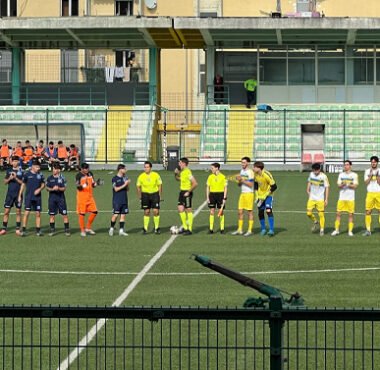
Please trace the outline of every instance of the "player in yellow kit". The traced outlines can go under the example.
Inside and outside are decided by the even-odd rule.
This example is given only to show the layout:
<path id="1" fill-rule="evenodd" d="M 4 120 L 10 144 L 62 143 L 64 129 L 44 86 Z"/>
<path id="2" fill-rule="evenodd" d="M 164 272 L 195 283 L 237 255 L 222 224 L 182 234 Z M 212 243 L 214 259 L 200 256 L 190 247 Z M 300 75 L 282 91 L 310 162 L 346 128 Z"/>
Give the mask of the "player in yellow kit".
<path id="1" fill-rule="evenodd" d="M 312 171 L 308 178 L 307 189 L 307 193 L 309 197 L 307 204 L 307 216 L 312 220 L 313 224 L 312 231 L 315 232 L 320 224 L 320 235 L 323 236 L 324 234 L 325 218 L 324 210 L 328 203 L 329 190 L 330 186 L 327 176 L 321 171 L 321 165 L 318 163 L 314 163 L 312 166 Z M 319 223 L 313 213 L 313 209 L 317 209 L 319 217 Z"/>
<path id="2" fill-rule="evenodd" d="M 380 214 L 380 169 L 378 168 L 379 158 L 375 156 L 370 157 L 371 167 L 365 171 L 364 176 L 364 182 L 367 187 L 367 193 L 365 205 L 366 210 L 365 221 L 366 230 L 362 236 L 371 236 L 371 222 L 372 218 L 371 215 L 373 210 L 377 209 Z M 379 221 L 380 223 L 380 216 Z"/>
<path id="3" fill-rule="evenodd" d="M 263 168 L 265 163 L 258 161 L 253 164 L 254 177 L 254 181 L 256 192 L 256 202 L 258 209 L 258 216 L 260 221 L 261 229 L 260 234 L 263 236 L 267 234 L 269 236 L 274 236 L 274 228 L 273 205 L 273 193 L 277 188 L 276 183 L 271 173 Z M 268 218 L 269 228 L 268 233 L 266 229 L 265 217 L 265 211 Z"/>
<path id="4" fill-rule="evenodd" d="M 144 172 L 140 174 L 137 180 L 137 188 L 138 196 L 141 201 L 141 207 L 144 211 L 143 230 L 143 234 L 147 234 L 150 220 L 150 210 L 153 209 L 153 213 L 154 229 L 155 234 L 160 234 L 160 229 L 159 225 L 160 221 L 160 217 L 159 213 L 160 207 L 160 202 L 162 199 L 162 181 L 160 175 L 156 172 L 152 170 L 152 163 L 147 160 L 144 164 Z"/>
<path id="5" fill-rule="evenodd" d="M 241 190 L 238 206 L 238 227 L 236 231 L 232 232 L 232 235 L 243 235 L 247 238 L 253 234 L 253 226 L 254 222 L 253 217 L 254 190 L 254 172 L 248 167 L 251 161 L 249 157 L 243 157 L 241 160 L 241 169 L 240 173 L 236 178 L 237 183 Z M 248 229 L 246 233 L 243 233 L 243 227 L 244 209 L 248 214 Z"/>
<path id="6" fill-rule="evenodd" d="M 198 184 L 190 169 L 188 167 L 189 162 L 188 158 L 184 157 L 179 160 L 179 167 L 175 169 L 175 176 L 176 180 L 180 182 L 180 192 L 178 200 L 178 211 L 181 219 L 182 225 L 180 232 L 186 235 L 191 235 L 193 227 L 193 220 L 192 203 L 193 191 L 197 186 Z"/>
<path id="7" fill-rule="evenodd" d="M 213 233 L 215 214 L 215 209 L 217 208 L 220 210 L 218 214 L 220 218 L 220 233 L 224 235 L 224 213 L 225 203 L 227 199 L 227 180 L 225 176 L 220 172 L 220 163 L 211 163 L 211 170 L 212 174 L 210 174 L 207 180 L 206 191 L 206 195 L 208 206 L 210 210 L 209 223 L 209 234 Z"/>
<path id="8" fill-rule="evenodd" d="M 358 186 L 358 176 L 355 172 L 351 171 L 352 163 L 349 159 L 344 162 L 344 171 L 339 174 L 337 184 L 339 189 L 339 199 L 337 205 L 337 211 L 335 223 L 335 228 L 331 235 L 335 236 L 339 235 L 340 231 L 341 214 L 344 212 L 348 213 L 348 236 L 353 236 L 353 218 L 355 210 L 355 191 Z"/>

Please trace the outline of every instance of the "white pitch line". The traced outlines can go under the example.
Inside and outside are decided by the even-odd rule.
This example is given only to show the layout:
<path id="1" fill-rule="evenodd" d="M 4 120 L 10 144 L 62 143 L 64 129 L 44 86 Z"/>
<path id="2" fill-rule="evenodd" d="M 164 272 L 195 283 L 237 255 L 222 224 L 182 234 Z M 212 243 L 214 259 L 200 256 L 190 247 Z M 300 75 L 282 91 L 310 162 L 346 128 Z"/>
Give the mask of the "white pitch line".
<path id="1" fill-rule="evenodd" d="M 137 275 L 133 280 L 117 299 L 112 303 L 111 307 L 119 307 L 131 293 L 140 282 L 154 265 L 168 249 L 178 236 L 179 235 L 172 235 L 163 245 L 160 249 L 150 260 Z M 105 324 L 108 319 L 99 319 L 95 324 L 81 340 L 78 344 L 75 349 L 72 350 L 66 359 L 62 361 L 60 365 L 58 366 L 58 370 L 67 370 L 69 367 L 92 340 L 96 336 L 98 332 Z M 207 201 L 203 202 L 194 213 L 194 219 L 206 205 Z"/>
<path id="2" fill-rule="evenodd" d="M 375 271 L 380 270 L 380 266 L 378 267 L 363 267 L 341 268 L 322 269 L 304 270 L 287 270 L 242 272 L 240 273 L 247 275 L 260 275 L 283 274 L 300 274 L 317 273 L 340 272 L 365 271 Z M 0 269 L 0 273 L 28 273 L 39 274 L 84 275 L 110 275 L 108 276 L 116 275 L 133 276 L 138 275 L 142 272 L 104 272 L 68 271 L 60 271 L 38 270 L 24 270 L 4 269 Z M 219 273 L 215 272 L 162 272 L 152 273 L 146 272 L 145 276 L 197 276 L 220 275 Z"/>

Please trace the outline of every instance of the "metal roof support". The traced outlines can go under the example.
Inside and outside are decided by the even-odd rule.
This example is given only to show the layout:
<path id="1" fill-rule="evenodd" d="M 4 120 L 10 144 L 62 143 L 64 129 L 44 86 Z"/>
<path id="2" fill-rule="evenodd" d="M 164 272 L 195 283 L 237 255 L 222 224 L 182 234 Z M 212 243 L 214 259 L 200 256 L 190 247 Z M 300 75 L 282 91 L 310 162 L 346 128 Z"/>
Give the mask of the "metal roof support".
<path id="1" fill-rule="evenodd" d="M 213 46 L 214 44 L 212 37 L 209 31 L 209 30 L 204 29 L 200 29 L 200 33 L 201 33 L 206 45 L 209 46 Z"/>
<path id="2" fill-rule="evenodd" d="M 7 44 L 12 47 L 14 47 L 14 44 L 11 39 L 2 32 L 0 32 L 0 38 Z"/>
<path id="3" fill-rule="evenodd" d="M 354 45 L 356 40 L 357 30 L 355 29 L 349 29 L 347 33 L 347 37 L 346 42 L 347 45 Z"/>
<path id="4" fill-rule="evenodd" d="M 144 39 L 147 43 L 149 45 L 153 47 L 155 47 L 157 46 L 151 35 L 149 33 L 147 29 L 143 28 L 139 28 L 138 31 L 142 34 Z"/>
<path id="5" fill-rule="evenodd" d="M 283 41 L 282 40 L 282 33 L 280 29 L 276 29 L 276 33 L 277 41 L 278 45 L 282 45 Z"/>
<path id="6" fill-rule="evenodd" d="M 85 43 L 70 29 L 66 28 L 66 32 L 76 41 L 77 41 L 80 46 L 85 47 Z"/>

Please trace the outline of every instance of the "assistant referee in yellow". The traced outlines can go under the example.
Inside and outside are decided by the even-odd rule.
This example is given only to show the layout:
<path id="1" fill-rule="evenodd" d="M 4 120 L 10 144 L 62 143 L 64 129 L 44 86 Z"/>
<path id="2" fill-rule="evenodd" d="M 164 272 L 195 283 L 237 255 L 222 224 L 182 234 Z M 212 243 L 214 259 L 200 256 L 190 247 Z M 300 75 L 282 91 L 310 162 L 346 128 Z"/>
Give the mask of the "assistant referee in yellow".
<path id="1" fill-rule="evenodd" d="M 156 172 L 152 170 L 152 163 L 147 160 L 144 164 L 144 172 L 139 175 L 136 185 L 137 187 L 138 196 L 141 201 L 141 207 L 144 211 L 143 230 L 143 234 L 147 234 L 149 226 L 151 210 L 153 208 L 154 232 L 156 234 L 160 234 L 160 217 L 159 213 L 160 207 L 160 202 L 162 198 L 162 181 L 160 175 Z"/>
<path id="2" fill-rule="evenodd" d="M 220 218 L 220 233 L 224 234 L 225 223 L 224 220 L 224 211 L 225 205 L 227 198 L 227 185 L 228 183 L 225 175 L 220 172 L 220 163 L 212 163 L 210 167 L 212 173 L 208 177 L 206 185 L 206 195 L 208 206 L 210 210 L 209 223 L 209 229 L 208 233 L 212 235 L 214 231 L 215 209 L 218 208 L 219 210 L 218 215 Z"/>
<path id="3" fill-rule="evenodd" d="M 180 191 L 178 201 L 178 210 L 182 225 L 180 230 L 183 235 L 192 235 L 193 223 L 192 200 L 194 190 L 198 184 L 190 169 L 188 168 L 189 162 L 188 158 L 184 157 L 179 160 L 178 164 L 178 168 L 174 171 L 176 180 L 180 182 Z"/>

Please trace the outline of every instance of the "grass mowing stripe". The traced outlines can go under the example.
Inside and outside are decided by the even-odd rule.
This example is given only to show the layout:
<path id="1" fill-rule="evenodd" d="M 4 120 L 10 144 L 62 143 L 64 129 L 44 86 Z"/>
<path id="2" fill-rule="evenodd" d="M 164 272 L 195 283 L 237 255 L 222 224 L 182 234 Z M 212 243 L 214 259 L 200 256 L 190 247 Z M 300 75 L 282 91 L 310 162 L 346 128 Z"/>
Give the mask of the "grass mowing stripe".
<path id="1" fill-rule="evenodd" d="M 148 272 L 167 250 L 179 235 L 172 235 L 163 245 L 160 249 L 149 261 L 137 275 L 133 280 L 117 299 L 112 303 L 112 307 L 119 307 L 125 300 L 129 295 L 141 281 Z M 81 340 L 76 347 L 70 353 L 67 358 L 62 361 L 57 370 L 67 370 L 69 367 L 71 365 L 97 334 L 100 329 L 105 325 L 107 319 L 99 319 L 95 324 Z M 194 219 L 206 205 L 207 201 L 203 202 L 194 213 Z"/>
<path id="2" fill-rule="evenodd" d="M 249 275 L 259 275 L 282 274 L 322 273 L 333 272 L 341 272 L 364 271 L 375 271 L 380 270 L 380 266 L 378 267 L 363 267 L 341 268 L 320 269 L 306 270 L 290 270 L 268 271 L 261 271 L 241 272 L 242 274 Z M 102 271 L 98 272 L 74 271 L 69 271 L 27 270 L 0 269 L 0 273 L 23 273 L 46 274 L 78 275 L 137 275 L 141 273 L 135 272 L 108 272 Z M 215 272 L 173 272 L 151 273 L 148 272 L 144 274 L 147 276 L 187 276 L 220 275 L 219 273 Z M 171 240 L 169 238 L 168 242 Z"/>

